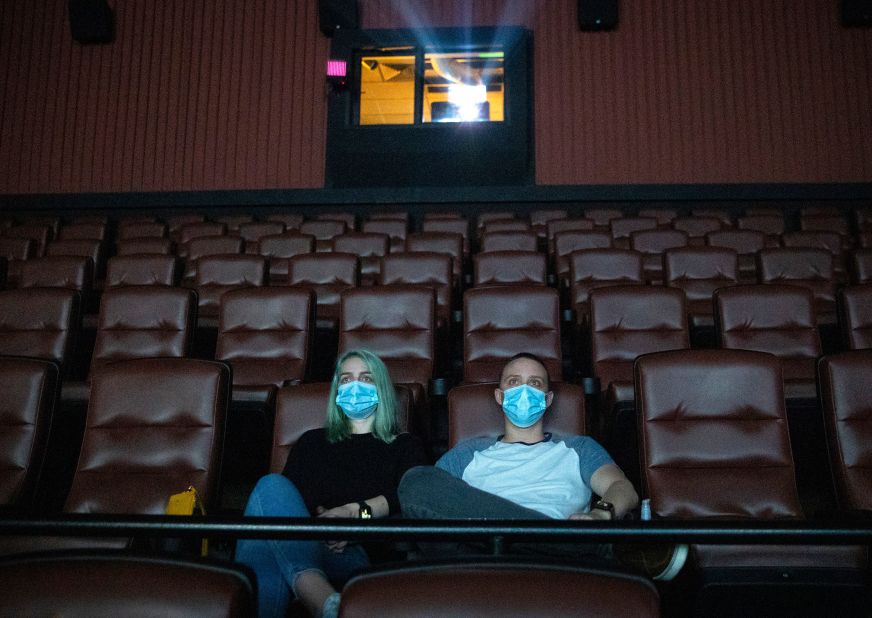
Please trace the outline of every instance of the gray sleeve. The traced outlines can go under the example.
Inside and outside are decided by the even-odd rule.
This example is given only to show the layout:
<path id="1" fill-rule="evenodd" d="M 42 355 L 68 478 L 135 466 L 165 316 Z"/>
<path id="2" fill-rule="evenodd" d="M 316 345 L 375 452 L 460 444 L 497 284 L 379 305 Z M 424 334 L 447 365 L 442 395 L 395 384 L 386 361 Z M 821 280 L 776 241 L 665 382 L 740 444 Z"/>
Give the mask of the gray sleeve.
<path id="1" fill-rule="evenodd" d="M 590 481 L 593 474 L 602 466 L 608 464 L 614 464 L 613 460 L 604 448 L 592 438 L 585 436 L 575 436 L 566 440 L 567 446 L 575 450 L 579 458 L 580 471 L 581 477 L 585 484 L 590 488 Z"/>
<path id="2" fill-rule="evenodd" d="M 456 478 L 461 478 L 466 467 L 472 462 L 475 452 L 485 449 L 492 445 L 496 440 L 488 438 L 473 438 L 465 441 L 458 444 L 443 455 L 436 463 L 436 467 L 444 470 Z"/>

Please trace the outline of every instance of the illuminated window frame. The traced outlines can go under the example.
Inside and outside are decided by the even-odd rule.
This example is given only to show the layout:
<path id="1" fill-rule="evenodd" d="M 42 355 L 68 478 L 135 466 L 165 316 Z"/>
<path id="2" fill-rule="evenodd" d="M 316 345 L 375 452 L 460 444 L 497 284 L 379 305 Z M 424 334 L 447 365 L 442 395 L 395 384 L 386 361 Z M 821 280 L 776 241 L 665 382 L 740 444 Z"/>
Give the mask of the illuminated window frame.
<path id="1" fill-rule="evenodd" d="M 505 51 L 501 48 L 449 49 L 424 49 L 412 46 L 357 50 L 353 63 L 356 71 L 355 87 L 353 95 L 354 124 L 361 127 L 384 126 L 423 126 L 439 124 L 484 123 L 503 123 L 506 118 L 505 89 Z"/>

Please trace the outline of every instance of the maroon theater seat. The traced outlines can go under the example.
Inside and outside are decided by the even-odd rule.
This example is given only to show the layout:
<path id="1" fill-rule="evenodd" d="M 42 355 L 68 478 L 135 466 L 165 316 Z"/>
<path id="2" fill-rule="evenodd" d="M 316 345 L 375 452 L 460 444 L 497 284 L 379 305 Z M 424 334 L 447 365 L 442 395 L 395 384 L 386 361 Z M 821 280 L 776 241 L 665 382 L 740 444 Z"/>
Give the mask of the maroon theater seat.
<path id="1" fill-rule="evenodd" d="M 517 284 L 528 285 L 547 285 L 547 259 L 545 254 L 532 251 L 526 251 L 505 250 L 479 253 L 473 256 L 473 286 Z"/>
<path id="2" fill-rule="evenodd" d="M 538 237 L 535 232 L 529 230 L 523 231 L 491 231 L 487 228 L 481 237 L 480 248 L 480 252 L 503 251 L 527 251 L 536 252 L 538 245 Z"/>
<path id="3" fill-rule="evenodd" d="M 271 284 L 278 284 L 287 283 L 288 261 L 293 256 L 312 253 L 315 247 L 315 236 L 293 232 L 287 232 L 283 234 L 264 236 L 259 240 L 256 253 L 269 259 L 269 278 Z"/>
<path id="4" fill-rule="evenodd" d="M 195 238 L 182 248 L 181 253 L 185 258 L 185 269 L 183 278 L 187 283 L 196 278 L 200 259 L 215 256 L 243 254 L 246 242 L 238 236 L 205 236 Z"/>
<path id="5" fill-rule="evenodd" d="M 644 208 L 639 210 L 637 214 L 640 217 L 653 218 L 657 220 L 657 224 L 659 228 L 670 228 L 673 220 L 678 216 L 678 212 L 674 209 L 666 208 Z"/>
<path id="6" fill-rule="evenodd" d="M 227 228 L 226 224 L 215 222 L 199 222 L 197 223 L 189 223 L 182 226 L 178 232 L 178 242 L 180 246 L 184 246 L 191 241 L 196 238 L 212 236 L 222 236 L 227 234 Z"/>
<path id="7" fill-rule="evenodd" d="M 701 216 L 691 216 L 687 217 L 679 217 L 672 221 L 672 228 L 687 233 L 690 246 L 702 246 L 705 242 L 705 237 L 708 233 L 719 230 L 725 227 L 721 219 L 717 217 Z"/>
<path id="8" fill-rule="evenodd" d="M 584 217 L 593 221 L 597 230 L 608 231 L 610 226 L 610 221 L 624 216 L 623 210 L 616 208 L 596 208 L 592 209 L 586 209 L 584 212 Z"/>
<path id="9" fill-rule="evenodd" d="M 816 318 L 819 324 L 836 324 L 835 294 L 836 288 L 832 255 L 828 250 L 805 248 L 782 248 L 780 249 L 766 249 L 758 253 L 758 271 L 760 283 L 769 284 L 785 284 L 801 286 L 810 290 L 814 294 Z"/>
<path id="10" fill-rule="evenodd" d="M 570 303 L 576 315 L 576 322 L 584 328 L 589 322 L 589 306 L 590 292 L 595 288 L 619 285 L 644 284 L 642 255 L 635 251 L 620 249 L 593 249 L 574 252 L 570 256 Z"/>
<path id="11" fill-rule="evenodd" d="M 106 238 L 106 224 L 96 223 L 77 223 L 60 227 L 58 238 L 61 240 L 93 240 L 104 241 Z"/>
<path id="12" fill-rule="evenodd" d="M 872 283 L 872 249 L 857 249 L 852 252 L 851 257 L 851 278 L 852 282 L 857 284 Z"/>
<path id="13" fill-rule="evenodd" d="M 273 288 L 261 287 L 227 291 L 221 298 L 218 334 L 215 358 L 228 363 L 232 367 L 233 387 L 233 400 L 272 405 L 277 389 L 284 385 L 302 381 L 306 377 L 314 325 L 314 293 L 310 290 L 285 287 Z"/>
<path id="14" fill-rule="evenodd" d="M 76 616 L 80 617 L 105 615 L 126 616 L 196 616 L 200 618 L 242 618 L 256 614 L 256 595 L 253 575 L 238 565 L 165 556 L 149 556 L 78 551 L 74 553 L 14 556 L 0 561 L 0 586 L 4 591 L 0 603 L 0 614 L 8 616 Z"/>
<path id="15" fill-rule="evenodd" d="M 743 283 L 757 283 L 757 253 L 766 247 L 766 236 L 763 232 L 752 230 L 728 229 L 711 232 L 706 235 L 706 242 L 707 246 L 726 248 L 734 250 L 738 255 L 739 281 Z"/>
<path id="16" fill-rule="evenodd" d="M 286 231 L 299 230 L 300 225 L 304 222 L 304 217 L 302 214 L 292 213 L 278 213 L 267 216 L 266 221 L 273 221 L 283 223 Z"/>
<path id="17" fill-rule="evenodd" d="M 432 252 L 405 252 L 391 254 L 383 258 L 379 285 L 392 285 L 399 284 L 424 285 L 434 289 L 436 296 L 436 306 L 437 330 L 446 333 L 451 321 L 452 299 L 452 260 L 450 255 Z"/>
<path id="18" fill-rule="evenodd" d="M 163 223 L 152 221 L 120 221 L 117 230 L 117 239 L 119 243 L 127 240 L 146 238 L 168 238 L 168 232 L 167 225 Z"/>
<path id="19" fill-rule="evenodd" d="M 390 240 L 390 252 L 392 253 L 404 251 L 406 238 L 408 234 L 408 223 L 407 219 L 372 219 L 372 214 L 370 220 L 363 223 L 362 230 L 365 233 L 386 234 Z"/>
<path id="20" fill-rule="evenodd" d="M 683 290 L 687 301 L 688 316 L 692 327 L 713 327 L 713 293 L 717 289 L 738 284 L 738 256 L 733 249 L 702 246 L 671 249 L 664 254 L 665 278 L 666 285 Z"/>
<path id="21" fill-rule="evenodd" d="M 213 219 L 218 223 L 221 223 L 227 226 L 227 232 L 230 233 L 238 234 L 241 226 L 252 223 L 254 219 L 253 215 L 249 214 L 233 214 L 229 215 L 217 216 Z"/>
<path id="22" fill-rule="evenodd" d="M 127 255 L 154 254 L 165 255 L 172 255 L 174 252 L 174 244 L 169 238 L 133 238 L 118 242 L 116 246 L 116 255 L 122 256 Z"/>
<path id="23" fill-rule="evenodd" d="M 439 218 L 425 218 L 421 225 L 421 232 L 426 234 L 433 233 L 439 233 L 460 234 L 462 241 L 461 243 L 462 251 L 461 255 L 466 256 L 470 255 L 469 224 L 468 219 L 458 216 L 453 217 Z M 406 250 L 414 250 L 409 248 L 409 244 L 407 241 Z M 430 250 L 421 248 L 420 250 Z"/>
<path id="24" fill-rule="evenodd" d="M 60 380 L 58 366 L 53 362 L 21 357 L 0 357 L 0 437 L 0 512 L 26 512 L 31 508 L 45 457 L 48 434 L 55 408 Z"/>
<path id="25" fill-rule="evenodd" d="M 300 225 L 300 232 L 304 234 L 310 234 L 316 238 L 315 248 L 316 252 L 327 252 L 332 250 L 332 242 L 333 238 L 345 233 L 348 229 L 348 226 L 344 220 L 320 219 L 316 220 L 306 221 Z"/>
<path id="26" fill-rule="evenodd" d="M 412 615 L 445 618 L 460 616 L 498 616 L 512 618 L 542 615 L 542 599 L 548 599 L 547 615 L 556 618 L 615 618 L 629 616 L 651 618 L 660 616 L 658 592 L 652 583 L 641 577 L 562 565 L 486 561 L 470 563 L 401 566 L 357 575 L 343 588 L 339 613 L 340 618 L 360 618 L 378 615 L 387 618 L 398 618 Z"/>
<path id="27" fill-rule="evenodd" d="M 340 295 L 343 290 L 358 286 L 359 278 L 358 257 L 352 254 L 330 252 L 332 253 L 314 253 L 295 256 L 289 259 L 287 281 L 289 285 L 302 287 L 313 290 L 316 296 L 316 311 L 315 316 L 317 328 L 336 330 L 338 326 Z"/>
<path id="28" fill-rule="evenodd" d="M 570 264 L 569 257 L 573 252 L 591 249 L 605 249 L 613 247 L 611 235 L 607 232 L 599 231 L 572 230 L 557 233 L 554 238 L 554 252 L 553 256 L 556 274 L 561 282 L 561 287 L 565 288 L 568 284 L 568 280 L 570 273 Z"/>
<path id="29" fill-rule="evenodd" d="M 238 234 L 245 242 L 245 253 L 257 253 L 256 249 L 261 238 L 266 236 L 283 234 L 285 231 L 285 227 L 282 223 L 273 221 L 273 222 L 268 221 L 266 222 L 250 222 L 242 223 L 238 229 Z"/>
<path id="30" fill-rule="evenodd" d="M 630 248 L 643 254 L 643 263 L 646 281 L 653 284 L 659 284 L 663 282 L 664 260 L 664 254 L 667 250 L 682 247 L 687 247 L 689 243 L 688 235 L 682 231 L 667 229 L 652 229 L 633 232 L 630 238 Z"/>
<path id="31" fill-rule="evenodd" d="M 119 255 L 109 259 L 106 273 L 105 288 L 129 286 L 147 286 L 154 285 L 173 286 L 179 284 L 180 272 L 178 259 L 170 255 Z"/>
<path id="32" fill-rule="evenodd" d="M 633 233 L 643 230 L 653 230 L 657 228 L 658 223 L 656 219 L 643 217 L 621 217 L 610 220 L 609 225 L 613 243 L 615 247 L 627 249 L 631 248 L 630 243 L 630 238 Z"/>
<path id="33" fill-rule="evenodd" d="M 872 349 L 840 353 L 821 358 L 818 363 L 818 379 L 831 465 L 835 481 L 837 499 L 840 509 L 872 511 L 872 426 L 869 422 L 872 405 L 868 390 L 872 375 Z"/>
<path id="34" fill-rule="evenodd" d="M 45 250 L 49 242 L 55 237 L 51 226 L 47 225 L 31 224 L 13 226 L 5 230 L 4 236 L 8 238 L 31 239 L 34 244 L 34 256 L 41 257 L 45 255 Z"/>
<path id="35" fill-rule="evenodd" d="M 814 311 L 813 296 L 807 288 L 789 285 L 766 284 L 733 286 L 717 290 L 714 295 L 716 324 L 721 347 L 728 349 L 747 350 L 770 353 L 781 359 L 783 367 L 784 391 L 787 398 L 794 399 L 816 398 L 814 371 L 815 361 L 821 353 L 821 345 Z"/>
<path id="36" fill-rule="evenodd" d="M 546 231 L 548 254 L 553 257 L 555 253 L 555 247 L 554 245 L 555 237 L 558 233 L 566 231 L 591 231 L 595 228 L 593 220 L 582 218 L 565 218 L 548 221 Z"/>
<path id="37" fill-rule="evenodd" d="M 845 287 L 840 290 L 838 298 L 839 320 L 844 342 L 847 350 L 872 349 L 872 283 Z"/>
<path id="38" fill-rule="evenodd" d="M 378 281 L 382 258 L 389 253 L 390 239 L 386 234 L 377 233 L 348 232 L 333 238 L 332 251 L 357 255 L 359 260 L 360 280 L 362 285 L 371 285 Z"/>
<path id="39" fill-rule="evenodd" d="M 72 352 L 81 326 L 80 295 L 76 291 L 59 288 L 32 288 L 28 289 L 0 291 L 0 355 L 23 356 L 55 361 L 66 371 L 72 358 Z"/>
<path id="40" fill-rule="evenodd" d="M 426 232 L 410 234 L 406 241 L 406 252 L 415 252 L 441 253 L 449 255 L 452 259 L 452 269 L 455 290 L 460 290 L 462 282 L 463 266 L 465 252 L 464 245 L 464 237 L 458 233 L 450 232 Z"/>
<path id="41" fill-rule="evenodd" d="M 0 237 L 0 255 L 6 259 L 7 263 L 7 287 L 12 288 L 17 287 L 20 276 L 22 264 L 27 260 L 32 259 L 36 256 L 36 244 L 33 239 L 25 238 L 6 238 Z"/>
<path id="42" fill-rule="evenodd" d="M 464 381 L 468 383 L 498 382 L 503 365 L 514 355 L 521 352 L 533 353 L 542 359 L 553 381 L 562 381 L 562 365 L 559 298 L 556 290 L 547 287 L 514 285 L 510 286 L 490 286 L 467 290 L 464 295 L 464 358 L 463 369 Z"/>
<path id="43" fill-rule="evenodd" d="M 199 298 L 198 325 L 204 325 L 203 317 L 217 319 L 221 296 L 231 290 L 249 287 L 258 287 L 266 284 L 267 268 L 266 259 L 260 256 L 242 255 L 217 255 L 200 258 L 198 265 L 195 286 Z"/>

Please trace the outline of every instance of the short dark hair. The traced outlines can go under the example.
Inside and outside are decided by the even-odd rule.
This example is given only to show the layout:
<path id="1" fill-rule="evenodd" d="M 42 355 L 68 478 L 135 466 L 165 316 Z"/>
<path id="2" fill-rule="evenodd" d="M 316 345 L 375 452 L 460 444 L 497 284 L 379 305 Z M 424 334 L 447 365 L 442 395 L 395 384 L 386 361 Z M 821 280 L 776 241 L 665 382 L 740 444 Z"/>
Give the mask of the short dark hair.
<path id="1" fill-rule="evenodd" d="M 544 371 L 546 381 L 547 383 L 545 388 L 550 387 L 550 377 L 547 366 L 540 357 L 532 353 L 526 352 L 520 352 L 511 357 L 505 364 L 501 372 L 500 381 L 502 381 L 502 374 L 506 366 L 516 360 L 521 359 L 526 359 L 531 360 L 541 365 Z"/>

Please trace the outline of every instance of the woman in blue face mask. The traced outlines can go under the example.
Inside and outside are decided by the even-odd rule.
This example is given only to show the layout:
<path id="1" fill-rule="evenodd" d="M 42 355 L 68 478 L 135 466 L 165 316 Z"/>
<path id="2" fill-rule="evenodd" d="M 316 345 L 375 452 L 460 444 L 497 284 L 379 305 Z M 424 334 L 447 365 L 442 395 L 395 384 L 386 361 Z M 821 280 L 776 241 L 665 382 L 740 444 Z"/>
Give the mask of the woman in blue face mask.
<path id="1" fill-rule="evenodd" d="M 249 499 L 245 512 L 246 516 L 371 518 L 384 517 L 400 512 L 396 491 L 400 479 L 409 468 L 426 463 L 426 455 L 420 439 L 397 430 L 395 392 L 385 364 L 375 355 L 365 350 L 353 350 L 342 355 L 337 362 L 328 396 L 325 427 L 304 433 L 291 449 L 282 474 L 271 474 L 260 479 Z M 258 574 L 259 616 L 284 616 L 290 601 L 297 597 L 314 616 L 335 614 L 339 598 L 331 583 L 342 583 L 355 571 L 370 563 L 364 546 L 344 542 L 241 540 L 237 546 L 236 559 L 250 567 Z"/>

